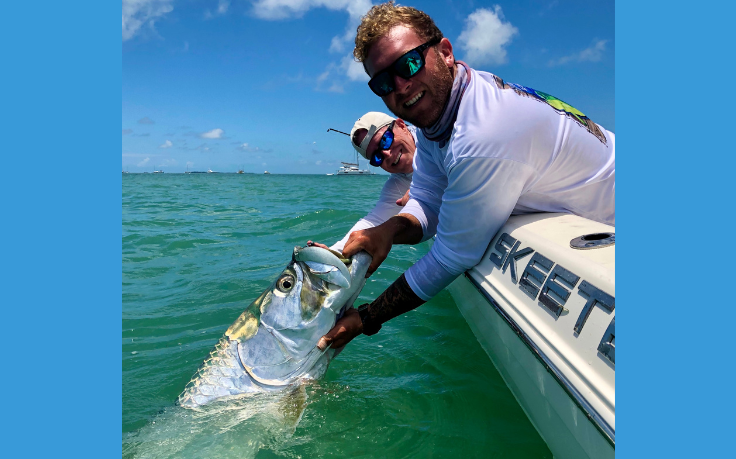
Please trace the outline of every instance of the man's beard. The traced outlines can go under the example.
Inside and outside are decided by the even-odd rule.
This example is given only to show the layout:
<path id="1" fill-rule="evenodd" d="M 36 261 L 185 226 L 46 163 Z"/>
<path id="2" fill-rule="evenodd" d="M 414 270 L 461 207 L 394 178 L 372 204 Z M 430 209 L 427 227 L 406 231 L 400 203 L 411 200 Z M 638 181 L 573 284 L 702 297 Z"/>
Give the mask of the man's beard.
<path id="1" fill-rule="evenodd" d="M 454 80 L 452 73 L 446 65 L 442 56 L 436 48 L 434 50 L 436 54 L 435 65 L 435 71 L 430 74 L 432 88 L 434 96 L 434 100 L 432 104 L 428 109 L 409 115 L 397 113 L 395 114 L 419 128 L 428 128 L 438 121 L 450 97 Z"/>

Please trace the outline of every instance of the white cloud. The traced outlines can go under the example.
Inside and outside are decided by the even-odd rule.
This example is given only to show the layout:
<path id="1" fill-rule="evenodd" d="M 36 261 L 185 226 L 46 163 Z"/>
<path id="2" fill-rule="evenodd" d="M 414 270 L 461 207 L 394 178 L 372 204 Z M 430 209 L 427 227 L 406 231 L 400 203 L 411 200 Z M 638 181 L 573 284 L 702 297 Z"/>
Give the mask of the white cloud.
<path id="1" fill-rule="evenodd" d="M 509 22 L 504 22 L 504 17 L 500 5 L 494 5 L 493 11 L 483 8 L 477 10 L 468 16 L 465 23 L 465 27 L 459 37 L 458 42 L 459 47 L 465 51 L 465 60 L 472 65 L 495 64 L 502 64 L 507 62 L 507 52 L 505 48 L 518 33 L 518 29 Z"/>
<path id="2" fill-rule="evenodd" d="M 143 167 L 149 163 L 150 159 L 151 158 L 147 157 L 137 164 L 137 167 Z"/>
<path id="3" fill-rule="evenodd" d="M 170 140 L 166 140 L 164 144 L 160 145 L 159 149 L 160 148 L 169 148 L 173 146 L 173 144 Z"/>
<path id="4" fill-rule="evenodd" d="M 250 153 L 259 152 L 269 153 L 273 150 L 269 149 L 261 149 L 260 147 L 256 147 L 252 146 L 247 143 L 242 143 L 236 148 L 238 149 L 247 152 L 252 152 Z"/>
<path id="5" fill-rule="evenodd" d="M 200 134 L 201 139 L 202 138 L 209 139 L 220 139 L 224 133 L 224 130 L 217 128 L 210 131 Z"/>
<path id="6" fill-rule="evenodd" d="M 351 81 L 361 82 L 365 82 L 369 81 L 369 77 L 365 72 L 361 63 L 355 61 L 352 55 L 346 55 L 341 60 L 339 64 L 334 62 L 328 64 L 324 72 L 317 77 L 317 89 L 340 93 L 344 92 L 344 86 L 347 79 Z M 328 83 L 329 87 L 325 88 Z"/>
<path id="7" fill-rule="evenodd" d="M 230 0 L 219 0 L 217 10 L 213 13 L 209 10 L 205 10 L 205 19 L 210 19 L 216 16 L 223 15 L 228 11 L 230 4 Z"/>
<path id="8" fill-rule="evenodd" d="M 351 18 L 356 15 L 358 19 L 371 7 L 370 0 L 257 0 L 253 2 L 253 11 L 256 16 L 262 19 L 273 20 L 277 20 L 297 17 L 301 17 L 308 9 L 323 7 L 334 11 L 345 10 L 350 14 Z"/>
<path id="9" fill-rule="evenodd" d="M 606 44 L 609 40 L 594 40 L 591 46 L 577 53 L 559 58 L 559 59 L 549 61 L 549 66 L 563 65 L 570 62 L 597 62 L 602 59 L 602 55 L 606 48 Z"/>
<path id="10" fill-rule="evenodd" d="M 346 11 L 350 17 L 344 34 L 333 37 L 329 51 L 343 53 L 347 44 L 354 40 L 356 30 L 362 16 L 371 8 L 372 4 L 370 0 L 255 0 L 253 4 L 253 13 L 261 19 L 276 20 L 300 17 L 309 10 L 313 8 L 324 8 L 334 11 Z"/>
<path id="11" fill-rule="evenodd" d="M 333 53 L 340 53 L 351 52 L 357 28 L 361 18 L 372 6 L 371 0 L 254 0 L 253 5 L 253 11 L 256 16 L 262 19 L 275 20 L 300 17 L 309 10 L 313 8 L 324 8 L 334 11 L 344 11 L 348 13 L 349 18 L 343 33 L 332 38 L 328 50 Z M 354 61 L 351 54 L 342 58 L 339 63 L 334 62 L 329 64 L 326 70 L 318 78 L 318 90 L 322 85 L 320 84 L 330 76 L 330 86 L 325 90 L 333 92 L 344 92 L 345 77 L 351 81 L 368 81 L 361 64 Z"/>
<path id="12" fill-rule="evenodd" d="M 131 39 L 139 31 L 142 26 L 147 25 L 152 29 L 156 20 L 166 14 L 173 10 L 173 0 L 122 0 L 122 40 L 125 41 Z"/>
<path id="13" fill-rule="evenodd" d="M 342 69 L 351 81 L 368 82 L 370 78 L 369 78 L 364 69 L 362 63 L 355 61 L 354 57 L 351 54 L 344 57 L 341 63 L 341 67 Z"/>

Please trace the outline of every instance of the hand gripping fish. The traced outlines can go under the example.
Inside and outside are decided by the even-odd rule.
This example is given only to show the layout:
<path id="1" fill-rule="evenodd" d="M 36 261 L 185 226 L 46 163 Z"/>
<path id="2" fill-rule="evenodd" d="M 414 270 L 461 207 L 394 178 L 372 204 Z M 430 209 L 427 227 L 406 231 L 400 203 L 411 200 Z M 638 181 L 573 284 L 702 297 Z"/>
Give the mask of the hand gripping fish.
<path id="1" fill-rule="evenodd" d="M 331 359 L 339 352 L 333 349 L 319 350 L 316 345 L 320 338 L 332 328 L 347 308 L 351 308 L 365 283 L 365 275 L 371 261 L 370 254 L 360 252 L 347 261 L 339 253 L 317 247 L 295 247 L 290 263 L 273 284 L 248 307 L 227 330 L 179 396 L 178 403 L 185 408 L 194 408 L 224 397 L 282 389 L 302 379 L 316 379 L 324 375 Z"/>

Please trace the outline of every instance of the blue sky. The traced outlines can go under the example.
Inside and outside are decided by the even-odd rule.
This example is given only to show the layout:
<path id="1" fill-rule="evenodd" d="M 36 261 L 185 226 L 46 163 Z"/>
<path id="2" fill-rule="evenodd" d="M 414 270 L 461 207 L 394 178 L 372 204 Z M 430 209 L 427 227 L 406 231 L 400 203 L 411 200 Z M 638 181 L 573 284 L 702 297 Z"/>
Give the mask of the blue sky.
<path id="1" fill-rule="evenodd" d="M 194 0 L 122 0 L 122 164 L 125 171 L 140 172 L 161 168 L 168 172 L 199 170 L 262 172 L 323 174 L 336 171 L 340 161 L 351 161 L 355 156 L 347 137 L 327 131 L 330 127 L 348 132 L 357 118 L 368 111 L 387 111 L 381 100 L 369 90 L 361 65 L 351 61 L 352 44 L 359 19 L 371 5 L 370 0 L 258 0 L 254 1 Z M 400 2 L 427 12 L 454 46 L 455 56 L 476 69 L 492 72 L 507 80 L 547 92 L 573 105 L 602 126 L 615 132 L 614 89 L 614 1 L 445 1 Z"/>

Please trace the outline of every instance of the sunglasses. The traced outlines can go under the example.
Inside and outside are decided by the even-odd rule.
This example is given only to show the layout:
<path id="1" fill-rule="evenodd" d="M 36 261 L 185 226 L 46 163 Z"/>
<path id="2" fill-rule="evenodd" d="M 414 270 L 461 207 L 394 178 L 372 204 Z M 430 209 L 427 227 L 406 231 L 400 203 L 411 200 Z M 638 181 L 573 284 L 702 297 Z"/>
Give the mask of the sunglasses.
<path id="1" fill-rule="evenodd" d="M 425 63 L 423 52 L 428 48 L 435 45 L 441 41 L 441 38 L 435 38 L 409 51 L 400 57 L 392 64 L 387 68 L 376 74 L 368 83 L 369 86 L 374 93 L 380 97 L 384 97 L 396 89 L 394 83 L 394 76 L 397 75 L 405 79 L 411 78 L 424 67 Z"/>
<path id="2" fill-rule="evenodd" d="M 393 130 L 395 121 L 393 121 L 384 133 L 379 141 L 378 147 L 370 158 L 369 162 L 371 166 L 378 167 L 382 164 L 384 158 L 383 151 L 389 149 L 393 143 L 394 139 L 394 135 Z"/>

